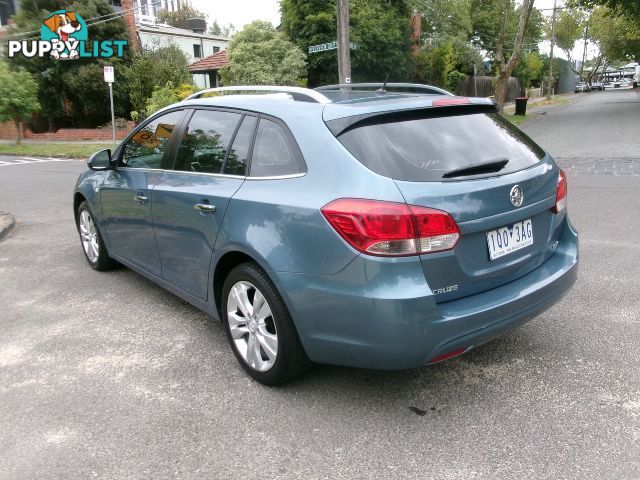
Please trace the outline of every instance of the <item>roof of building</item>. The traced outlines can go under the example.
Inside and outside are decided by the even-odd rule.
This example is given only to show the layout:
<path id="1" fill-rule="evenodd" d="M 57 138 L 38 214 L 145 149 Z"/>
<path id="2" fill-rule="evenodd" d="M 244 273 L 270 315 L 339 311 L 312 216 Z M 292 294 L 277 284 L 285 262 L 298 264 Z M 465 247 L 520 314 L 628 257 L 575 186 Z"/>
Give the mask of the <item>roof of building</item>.
<path id="1" fill-rule="evenodd" d="M 197 72 L 203 72 L 217 70 L 222 67 L 226 66 L 229 62 L 227 54 L 227 50 L 222 50 L 218 52 L 195 62 L 188 67 L 189 71 L 194 73 Z"/>
<path id="2" fill-rule="evenodd" d="M 142 32 L 161 35 L 189 37 L 199 38 L 224 42 L 228 42 L 230 40 L 226 37 L 185 29 L 179 28 L 164 24 L 158 24 L 154 25 L 143 23 L 138 24 L 138 30 Z"/>

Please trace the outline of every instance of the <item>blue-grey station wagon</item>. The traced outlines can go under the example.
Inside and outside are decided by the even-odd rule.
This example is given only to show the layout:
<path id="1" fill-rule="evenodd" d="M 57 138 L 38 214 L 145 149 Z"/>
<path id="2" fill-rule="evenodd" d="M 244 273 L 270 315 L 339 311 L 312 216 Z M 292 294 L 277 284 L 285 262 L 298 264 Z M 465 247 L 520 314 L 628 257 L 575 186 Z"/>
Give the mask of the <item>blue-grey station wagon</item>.
<path id="1" fill-rule="evenodd" d="M 488 99 L 459 97 L 433 87 L 408 84 L 348 84 L 309 89 L 293 87 L 223 87 L 200 92 L 151 116 L 114 149 L 94 153 L 74 190 L 74 211 L 83 250 L 90 267 L 101 271 L 122 263 L 223 322 L 233 351 L 246 373 L 264 384 L 280 384 L 299 376 L 312 362 L 378 369 L 403 369 L 427 365 L 455 357 L 518 326 L 556 303 L 575 282 L 578 264 L 578 237 L 567 216 L 567 179 L 550 156 L 497 112 L 495 104 Z"/>

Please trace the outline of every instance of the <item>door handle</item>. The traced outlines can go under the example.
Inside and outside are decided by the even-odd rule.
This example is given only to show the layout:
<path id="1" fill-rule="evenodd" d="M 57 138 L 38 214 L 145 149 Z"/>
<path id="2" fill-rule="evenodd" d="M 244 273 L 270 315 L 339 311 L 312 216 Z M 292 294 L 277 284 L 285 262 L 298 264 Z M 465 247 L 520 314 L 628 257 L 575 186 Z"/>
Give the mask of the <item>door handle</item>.
<path id="1" fill-rule="evenodd" d="M 200 203 L 194 205 L 194 209 L 195 209 L 201 212 L 208 213 L 212 213 L 216 211 L 216 207 L 215 205 Z"/>
<path id="2" fill-rule="evenodd" d="M 143 195 L 135 195 L 134 198 L 134 200 L 141 204 L 143 204 L 147 203 L 148 199 L 149 198 Z"/>

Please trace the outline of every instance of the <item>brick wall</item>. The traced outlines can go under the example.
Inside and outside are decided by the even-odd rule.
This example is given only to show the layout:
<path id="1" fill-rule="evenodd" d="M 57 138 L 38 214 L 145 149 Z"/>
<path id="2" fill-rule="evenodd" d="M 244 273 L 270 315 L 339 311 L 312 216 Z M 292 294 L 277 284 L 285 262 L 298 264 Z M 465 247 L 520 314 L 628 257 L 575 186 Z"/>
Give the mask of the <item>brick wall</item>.
<path id="1" fill-rule="evenodd" d="M 134 0 L 121 0 L 121 9 L 126 13 L 122 16 L 128 31 L 130 39 L 130 46 L 131 50 L 136 51 L 140 51 L 140 43 L 137 31 L 137 27 L 135 23 L 134 6 Z"/>
<path id="2" fill-rule="evenodd" d="M 74 128 L 64 129 L 60 129 L 54 133 L 50 132 L 37 134 L 32 132 L 27 127 L 23 127 L 23 138 L 27 139 L 47 141 L 51 140 L 56 141 L 72 141 L 95 140 L 110 141 L 112 138 L 112 130 L 109 128 L 93 129 Z M 15 139 L 16 135 L 16 131 L 13 122 L 0 123 L 0 139 Z M 116 128 L 116 135 L 117 139 L 122 139 L 133 129 L 135 124 L 129 121 L 126 128 L 122 129 Z"/>

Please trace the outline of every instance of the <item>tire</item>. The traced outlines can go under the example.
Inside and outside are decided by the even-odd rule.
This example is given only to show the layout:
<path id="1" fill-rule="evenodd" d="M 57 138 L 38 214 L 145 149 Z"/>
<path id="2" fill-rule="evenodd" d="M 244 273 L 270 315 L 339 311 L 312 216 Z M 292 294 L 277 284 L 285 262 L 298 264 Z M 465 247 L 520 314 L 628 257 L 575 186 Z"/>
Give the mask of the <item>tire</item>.
<path id="1" fill-rule="evenodd" d="M 222 293 L 222 312 L 223 322 L 233 351 L 239 363 L 252 378 L 265 385 L 278 385 L 286 383 L 301 375 L 308 366 L 309 362 L 303 348 L 289 312 L 282 298 L 266 273 L 255 262 L 247 262 L 233 268 L 225 280 Z M 257 313 L 253 314 L 253 307 L 257 307 Z"/>
<path id="2" fill-rule="evenodd" d="M 92 213 L 87 202 L 83 201 L 78 207 L 76 223 L 78 232 L 80 236 L 81 245 L 86 260 L 93 269 L 99 271 L 105 271 L 115 267 L 119 264 L 109 257 L 107 250 L 97 226 Z"/>

